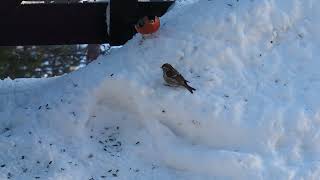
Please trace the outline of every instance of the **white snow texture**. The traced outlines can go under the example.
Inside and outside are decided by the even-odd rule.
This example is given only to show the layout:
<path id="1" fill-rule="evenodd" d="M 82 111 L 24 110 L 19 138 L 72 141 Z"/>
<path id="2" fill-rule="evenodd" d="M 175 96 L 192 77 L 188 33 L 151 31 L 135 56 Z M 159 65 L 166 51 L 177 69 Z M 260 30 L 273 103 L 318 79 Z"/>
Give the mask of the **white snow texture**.
<path id="1" fill-rule="evenodd" d="M 127 180 L 140 179 L 151 180 L 176 179 L 180 180 L 209 179 L 320 179 L 320 73 L 318 69 L 320 65 L 320 0 L 194 0 L 178 1 L 161 19 L 162 25 L 158 32 L 145 38 L 138 34 L 121 48 L 112 50 L 109 55 L 103 56 L 86 67 L 64 76 L 45 79 L 29 79 L 5 80 L 0 82 L 0 179 L 16 179 L 21 180 L 42 179 L 59 180 L 120 179 Z M 165 87 L 160 66 L 164 63 L 170 63 L 189 81 L 191 86 L 198 89 L 192 94 L 183 88 Z"/>

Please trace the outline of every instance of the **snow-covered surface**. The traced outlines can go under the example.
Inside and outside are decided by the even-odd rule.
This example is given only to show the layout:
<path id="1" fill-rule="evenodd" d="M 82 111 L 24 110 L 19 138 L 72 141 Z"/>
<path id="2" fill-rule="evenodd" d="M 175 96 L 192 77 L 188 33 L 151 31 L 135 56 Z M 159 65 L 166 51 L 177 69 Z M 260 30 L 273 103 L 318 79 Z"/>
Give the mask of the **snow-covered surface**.
<path id="1" fill-rule="evenodd" d="M 21 180 L 38 179 L 66 180 L 99 179 L 143 179 L 147 180 L 178 179 L 184 180 L 195 179 L 319 179 L 320 175 L 320 73 L 318 69 L 320 65 L 320 2 L 316 0 L 244 0 L 194 1 L 180 1 L 161 19 L 162 27 L 157 33 L 143 40 L 138 34 L 122 48 L 113 50 L 111 54 L 100 58 L 86 67 L 65 76 L 47 79 L 29 79 L 5 80 L 0 83 L 0 179 L 8 178 Z M 197 90 L 193 95 L 183 88 L 175 88 L 164 86 L 160 66 L 166 62 L 170 63 L 184 75 Z"/>

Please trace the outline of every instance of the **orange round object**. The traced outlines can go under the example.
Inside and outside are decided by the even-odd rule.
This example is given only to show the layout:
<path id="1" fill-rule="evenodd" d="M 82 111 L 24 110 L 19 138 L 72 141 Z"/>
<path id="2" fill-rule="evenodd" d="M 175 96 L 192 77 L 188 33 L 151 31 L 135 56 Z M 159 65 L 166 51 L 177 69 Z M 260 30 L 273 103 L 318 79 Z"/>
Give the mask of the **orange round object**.
<path id="1" fill-rule="evenodd" d="M 159 29 L 160 25 L 160 19 L 156 16 L 155 15 L 155 20 L 148 20 L 148 19 L 144 21 L 144 25 L 141 27 L 140 27 L 136 25 L 135 26 L 136 31 L 142 34 L 150 34 L 155 32 Z"/>

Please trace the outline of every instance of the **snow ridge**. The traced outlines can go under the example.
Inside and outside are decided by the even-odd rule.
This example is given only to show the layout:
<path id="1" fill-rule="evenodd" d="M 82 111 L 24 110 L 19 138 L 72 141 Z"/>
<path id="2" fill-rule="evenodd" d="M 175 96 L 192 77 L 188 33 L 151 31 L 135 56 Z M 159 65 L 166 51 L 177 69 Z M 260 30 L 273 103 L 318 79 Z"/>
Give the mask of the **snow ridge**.
<path id="1" fill-rule="evenodd" d="M 1 90 L 0 99 L 6 99 L 2 103 L 0 123 L 2 127 L 8 127 L 1 135 L 0 148 L 8 150 L 0 156 L 0 166 L 3 161 L 7 165 L 0 170 L 0 178 L 6 178 L 9 172 L 18 179 L 25 179 L 40 176 L 49 179 L 93 179 L 108 178 L 131 179 L 316 179 L 320 176 L 319 151 L 320 101 L 317 97 L 320 87 L 320 77 L 318 72 L 320 39 L 318 33 L 320 29 L 319 15 L 320 2 L 312 0 L 277 1 L 273 0 L 253 1 L 249 0 L 237 1 L 232 0 L 220 1 L 193 1 L 179 1 L 161 20 L 163 24 L 158 33 L 144 39 L 138 34 L 124 46 L 99 59 L 86 67 L 68 75 L 46 80 L 4 80 Z M 192 95 L 184 89 L 164 86 L 160 67 L 164 63 L 169 63 L 179 70 L 197 91 Z M 40 159 L 48 163 L 52 161 L 49 168 L 33 163 L 30 167 L 16 158 L 24 154 L 31 160 Z M 31 170 L 24 173 L 18 168 L 27 168 Z"/>

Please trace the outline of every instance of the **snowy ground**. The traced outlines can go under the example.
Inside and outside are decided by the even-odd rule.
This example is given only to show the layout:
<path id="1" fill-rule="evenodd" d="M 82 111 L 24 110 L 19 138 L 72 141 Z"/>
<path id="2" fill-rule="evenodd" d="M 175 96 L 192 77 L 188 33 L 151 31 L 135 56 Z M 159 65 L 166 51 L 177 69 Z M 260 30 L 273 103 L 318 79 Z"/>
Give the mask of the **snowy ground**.
<path id="1" fill-rule="evenodd" d="M 110 54 L 75 72 L 61 77 L 46 79 L 30 79 L 4 80 L 0 84 L 0 179 L 50 179 L 54 180 L 141 179 L 149 180 L 176 179 L 319 179 L 320 175 L 320 101 L 319 97 L 320 87 L 320 34 L 320 2 L 316 0 L 254 0 L 180 1 L 161 19 L 162 25 L 160 31 L 144 40 L 138 34 L 122 48 L 113 50 Z M 183 88 L 175 88 L 164 86 L 160 66 L 167 61 L 179 70 L 197 91 L 193 95 Z"/>

